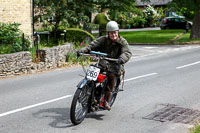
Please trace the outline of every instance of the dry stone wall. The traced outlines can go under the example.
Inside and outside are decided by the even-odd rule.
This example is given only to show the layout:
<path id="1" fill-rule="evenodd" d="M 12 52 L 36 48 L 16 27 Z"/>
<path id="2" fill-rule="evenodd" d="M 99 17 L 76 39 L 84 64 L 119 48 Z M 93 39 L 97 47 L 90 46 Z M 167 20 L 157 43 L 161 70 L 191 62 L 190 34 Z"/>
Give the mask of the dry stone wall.
<path id="1" fill-rule="evenodd" d="M 66 56 L 68 52 L 72 49 L 72 44 L 68 43 L 67 44 L 60 46 L 39 50 L 39 56 L 40 62 L 36 63 L 33 63 L 32 60 L 31 53 L 29 52 L 20 52 L 12 54 L 10 54 L 0 55 L 0 77 L 5 77 L 18 75 L 31 73 L 42 70 L 47 70 L 63 66 L 66 64 Z"/>
<path id="2" fill-rule="evenodd" d="M 32 65 L 32 61 L 30 52 L 17 52 L 19 53 L 12 54 L 0 55 L 0 77 L 4 77 L 13 75 L 28 74 L 26 73 L 30 72 Z"/>
<path id="3" fill-rule="evenodd" d="M 66 44 L 62 46 L 58 46 L 51 48 L 42 49 L 38 51 L 39 55 L 40 63 L 36 64 L 33 65 L 34 69 L 39 69 L 46 70 L 54 68 L 60 67 L 66 64 L 66 56 L 68 52 L 72 49 L 72 44 L 68 43 L 69 44 Z"/>

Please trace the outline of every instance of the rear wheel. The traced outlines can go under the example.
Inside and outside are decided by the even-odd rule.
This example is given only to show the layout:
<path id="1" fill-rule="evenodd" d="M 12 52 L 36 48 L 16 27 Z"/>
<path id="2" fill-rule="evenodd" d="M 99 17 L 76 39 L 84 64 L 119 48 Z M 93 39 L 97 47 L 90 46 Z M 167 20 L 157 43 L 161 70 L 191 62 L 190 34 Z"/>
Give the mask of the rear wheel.
<path id="1" fill-rule="evenodd" d="M 111 107 L 113 105 L 117 96 L 117 93 L 115 92 L 113 92 L 109 103 Z"/>
<path id="2" fill-rule="evenodd" d="M 88 102 L 89 96 L 86 89 L 84 88 L 80 89 L 77 89 L 73 98 L 71 106 L 70 114 L 70 118 L 72 122 L 72 123 L 76 125 L 81 123 L 84 119 L 87 114 L 88 110 L 88 105 L 89 107 Z"/>
<path id="3" fill-rule="evenodd" d="M 112 93 L 111 100 L 110 98 L 110 103 L 109 103 L 111 107 L 113 105 L 117 96 L 119 90 L 120 80 L 121 82 L 120 78 L 116 78 L 115 81 L 116 82 L 114 91 Z"/>

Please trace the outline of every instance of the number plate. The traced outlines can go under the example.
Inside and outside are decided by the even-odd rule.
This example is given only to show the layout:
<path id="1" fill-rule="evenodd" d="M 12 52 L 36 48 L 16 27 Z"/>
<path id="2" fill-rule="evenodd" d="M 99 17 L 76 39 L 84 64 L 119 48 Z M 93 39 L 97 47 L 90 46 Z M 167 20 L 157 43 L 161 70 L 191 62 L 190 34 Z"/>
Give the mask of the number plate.
<path id="1" fill-rule="evenodd" d="M 92 66 L 91 65 L 87 71 L 87 77 L 86 75 L 87 79 L 96 81 L 98 77 L 100 70 L 99 68 Z"/>

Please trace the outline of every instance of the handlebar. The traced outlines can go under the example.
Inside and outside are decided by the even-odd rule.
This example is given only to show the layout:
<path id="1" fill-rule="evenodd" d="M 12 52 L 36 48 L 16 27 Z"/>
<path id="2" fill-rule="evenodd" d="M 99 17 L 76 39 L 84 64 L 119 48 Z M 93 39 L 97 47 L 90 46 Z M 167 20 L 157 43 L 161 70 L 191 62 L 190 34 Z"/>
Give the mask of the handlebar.
<path id="1" fill-rule="evenodd" d="M 82 53 L 78 53 L 82 56 L 91 56 L 95 55 L 97 57 L 110 61 L 118 62 L 118 59 L 105 57 L 109 55 L 108 54 L 100 52 L 92 51 L 88 54 Z"/>

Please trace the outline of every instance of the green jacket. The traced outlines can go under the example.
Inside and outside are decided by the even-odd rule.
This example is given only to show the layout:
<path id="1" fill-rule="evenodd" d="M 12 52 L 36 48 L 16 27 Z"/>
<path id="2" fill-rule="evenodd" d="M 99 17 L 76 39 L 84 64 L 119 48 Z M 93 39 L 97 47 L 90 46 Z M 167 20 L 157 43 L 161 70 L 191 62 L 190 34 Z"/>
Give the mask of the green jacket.
<path id="1" fill-rule="evenodd" d="M 91 51 L 97 51 L 105 53 L 107 53 L 110 58 L 114 58 L 117 59 L 121 58 L 122 59 L 124 63 L 128 62 L 132 55 L 131 50 L 129 48 L 128 42 L 122 37 L 120 37 L 120 41 L 119 43 L 113 42 L 107 37 L 109 36 L 102 36 L 95 40 L 90 43 L 90 45 L 79 50 L 79 52 L 87 53 Z M 123 65 L 120 66 L 120 68 L 118 67 L 115 68 L 116 64 L 115 65 L 111 62 L 109 62 L 109 71 L 118 73 L 118 71 L 123 69 Z"/>

